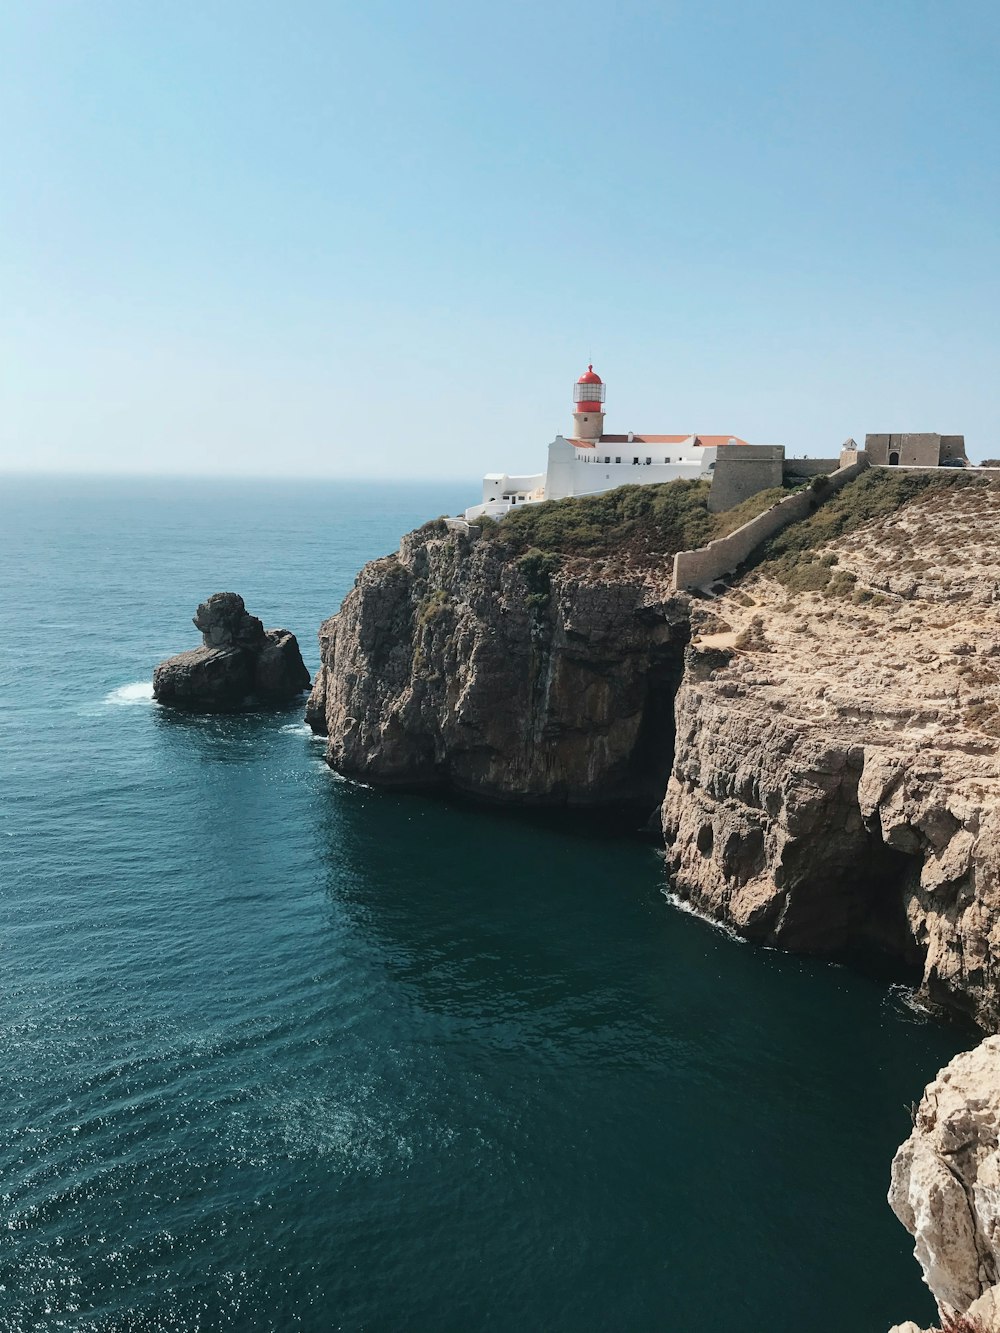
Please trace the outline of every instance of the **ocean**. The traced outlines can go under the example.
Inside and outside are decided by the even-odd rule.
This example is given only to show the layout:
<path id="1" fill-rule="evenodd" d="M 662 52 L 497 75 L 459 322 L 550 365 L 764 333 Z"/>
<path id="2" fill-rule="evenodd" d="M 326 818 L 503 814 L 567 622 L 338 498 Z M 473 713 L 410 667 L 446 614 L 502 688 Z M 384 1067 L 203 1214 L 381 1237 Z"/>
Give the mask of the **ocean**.
<path id="1" fill-rule="evenodd" d="M 319 622 L 336 609 L 364 561 L 394 549 L 404 530 L 474 500 L 475 484 L 408 484 L 0 477 L 0 1329 L 122 1333 L 184 1330 L 681 1331 L 695 1333 L 884 1333 L 895 1320 L 933 1317 L 908 1238 L 885 1204 L 890 1157 L 909 1131 L 908 1107 L 940 1065 L 973 1038 L 915 1014 L 902 987 L 846 968 L 748 947 L 672 905 L 657 848 L 578 817 L 495 811 L 435 797 L 379 792 L 338 779 L 294 708 L 275 715 L 200 718 L 172 714 L 151 702 L 152 666 L 199 641 L 190 616 L 208 593 L 235 589 L 266 625 L 292 628 L 313 671 Z"/>

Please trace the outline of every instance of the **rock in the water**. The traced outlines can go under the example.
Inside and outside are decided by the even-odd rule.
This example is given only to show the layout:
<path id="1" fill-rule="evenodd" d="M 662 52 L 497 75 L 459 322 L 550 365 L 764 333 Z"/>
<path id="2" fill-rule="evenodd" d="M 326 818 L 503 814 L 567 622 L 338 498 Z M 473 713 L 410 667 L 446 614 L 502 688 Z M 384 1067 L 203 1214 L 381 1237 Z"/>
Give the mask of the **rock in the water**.
<path id="1" fill-rule="evenodd" d="M 263 643 L 265 634 L 261 621 L 247 612 L 242 598 L 237 593 L 215 593 L 198 607 L 192 623 L 202 632 L 204 646 L 211 648 L 235 646 L 257 648 Z"/>
<path id="2" fill-rule="evenodd" d="M 310 677 L 302 659 L 295 636 L 286 629 L 265 630 L 260 620 L 247 612 L 242 597 L 232 592 L 216 593 L 198 607 L 193 623 L 202 632 L 203 646 L 171 658 L 156 667 L 153 680 L 154 698 L 163 703 L 198 711 L 230 711 L 261 704 L 280 705 L 294 699 L 310 686 Z"/>
<path id="3" fill-rule="evenodd" d="M 994 1036 L 952 1060 L 926 1088 L 914 1119 L 914 1129 L 893 1160 L 889 1203 L 915 1241 L 914 1252 L 929 1287 L 944 1315 L 965 1315 L 969 1322 L 960 1326 L 987 1333 L 1000 1331 L 1000 1311 L 998 1307 L 1000 1258 L 1000 1037 Z"/>

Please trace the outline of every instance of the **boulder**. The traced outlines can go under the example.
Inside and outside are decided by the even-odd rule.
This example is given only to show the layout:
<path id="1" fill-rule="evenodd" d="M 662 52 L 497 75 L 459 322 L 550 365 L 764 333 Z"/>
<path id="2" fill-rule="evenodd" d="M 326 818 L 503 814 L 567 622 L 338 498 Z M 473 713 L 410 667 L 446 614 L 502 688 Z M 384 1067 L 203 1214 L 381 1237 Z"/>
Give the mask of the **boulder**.
<path id="1" fill-rule="evenodd" d="M 225 592 L 212 595 L 198 607 L 192 623 L 202 632 L 203 646 L 170 658 L 155 667 L 153 682 L 154 697 L 160 702 L 194 711 L 233 711 L 248 707 L 283 705 L 293 700 L 310 686 L 310 675 L 304 664 L 294 635 L 286 629 L 265 630 L 260 620 L 247 612 L 242 597 L 235 593 Z"/>
<path id="2" fill-rule="evenodd" d="M 943 1315 L 953 1320 L 962 1315 L 967 1321 L 954 1326 L 979 1333 L 1000 1333 L 1000 1285 L 1000 1036 L 991 1036 L 972 1050 L 956 1056 L 927 1087 L 913 1118 L 913 1131 L 893 1160 L 889 1204 L 914 1239 L 914 1254 Z"/>

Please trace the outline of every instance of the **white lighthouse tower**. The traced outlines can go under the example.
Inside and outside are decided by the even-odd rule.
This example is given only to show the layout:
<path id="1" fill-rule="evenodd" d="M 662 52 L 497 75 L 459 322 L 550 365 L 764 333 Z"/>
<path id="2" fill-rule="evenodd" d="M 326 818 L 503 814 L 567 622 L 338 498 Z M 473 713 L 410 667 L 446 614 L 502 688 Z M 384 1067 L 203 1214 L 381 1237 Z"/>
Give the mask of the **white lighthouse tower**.
<path id="1" fill-rule="evenodd" d="M 605 384 L 590 364 L 574 385 L 572 434 L 558 435 L 549 445 L 545 472 L 536 474 L 487 473 L 483 480 L 482 503 L 465 510 L 465 521 L 474 521 L 483 515 L 501 520 L 508 511 L 527 504 L 598 494 L 626 485 L 642 485 L 679 480 L 711 479 L 714 475 L 719 447 L 747 442 L 728 435 L 605 433 Z"/>
<path id="2" fill-rule="evenodd" d="M 578 439 L 588 441 L 599 440 L 604 432 L 604 406 L 606 388 L 599 375 L 595 374 L 592 363 L 585 373 L 580 376 L 574 387 L 574 436 Z"/>

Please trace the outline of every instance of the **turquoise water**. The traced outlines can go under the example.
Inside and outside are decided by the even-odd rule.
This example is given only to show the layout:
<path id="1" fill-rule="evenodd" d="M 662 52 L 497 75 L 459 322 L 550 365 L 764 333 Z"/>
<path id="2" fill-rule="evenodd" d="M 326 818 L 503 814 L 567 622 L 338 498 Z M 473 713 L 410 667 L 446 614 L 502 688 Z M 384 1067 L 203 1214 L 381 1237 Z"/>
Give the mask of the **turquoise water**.
<path id="1" fill-rule="evenodd" d="M 882 1333 L 897 1319 L 932 1315 L 907 1238 L 884 1204 L 889 1162 L 925 1081 L 963 1042 L 962 1034 L 918 1020 L 900 991 L 845 969 L 746 948 L 668 904 L 654 847 L 604 836 L 597 822 L 498 813 L 352 786 L 330 774 L 298 714 L 201 719 L 170 715 L 148 699 L 153 664 L 198 640 L 189 618 L 205 594 L 233 587 L 267 624 L 293 628 L 313 669 L 316 631 L 365 559 L 392 549 L 407 527 L 465 504 L 475 487 L 0 479 L 0 1194 L 0 1330 L 706 1330 L 729 1333 Z"/>

